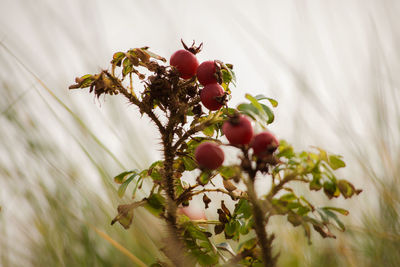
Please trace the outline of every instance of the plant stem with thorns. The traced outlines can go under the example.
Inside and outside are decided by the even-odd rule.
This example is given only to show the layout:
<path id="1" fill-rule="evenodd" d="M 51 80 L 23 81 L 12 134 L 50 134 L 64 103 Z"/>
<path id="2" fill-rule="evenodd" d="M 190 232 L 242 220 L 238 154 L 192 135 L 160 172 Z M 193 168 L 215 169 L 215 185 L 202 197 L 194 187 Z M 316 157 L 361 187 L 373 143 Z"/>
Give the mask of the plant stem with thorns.
<path id="1" fill-rule="evenodd" d="M 267 223 L 266 216 L 266 211 L 262 208 L 259 200 L 256 193 L 254 184 L 256 175 L 258 171 L 258 165 L 254 169 L 251 165 L 251 161 L 249 157 L 247 148 L 243 148 L 242 151 L 244 155 L 242 159 L 242 167 L 245 172 L 247 172 L 249 178 L 246 183 L 248 196 L 248 199 L 251 204 L 252 208 L 252 212 L 254 219 L 254 229 L 256 233 L 258 239 L 258 243 L 261 249 L 263 262 L 265 267 L 275 267 L 277 257 L 272 256 L 272 242 L 274 238 L 274 234 L 269 236 L 265 228 Z"/>

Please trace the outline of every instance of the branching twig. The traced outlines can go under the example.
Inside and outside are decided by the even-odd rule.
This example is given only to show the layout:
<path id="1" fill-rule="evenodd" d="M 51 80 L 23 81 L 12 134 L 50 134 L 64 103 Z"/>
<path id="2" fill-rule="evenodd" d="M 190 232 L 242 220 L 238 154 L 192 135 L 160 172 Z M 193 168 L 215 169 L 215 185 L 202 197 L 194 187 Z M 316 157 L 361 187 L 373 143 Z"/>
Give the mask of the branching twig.
<path id="1" fill-rule="evenodd" d="M 285 184 L 296 179 L 297 175 L 297 173 L 289 173 L 291 174 L 287 174 L 277 185 L 273 184 L 271 190 L 270 188 L 270 192 L 267 195 L 266 199 L 269 201 L 271 201 L 274 196 L 283 188 Z"/>
<path id="2" fill-rule="evenodd" d="M 146 113 L 154 123 L 155 123 L 159 130 L 162 135 L 165 131 L 165 130 L 161 122 L 151 109 L 144 107 L 144 106 L 135 95 L 131 94 L 121 83 L 118 79 L 114 77 L 109 73 L 107 71 L 103 71 L 107 76 L 113 83 L 118 89 L 118 91 L 124 95 L 129 101 L 131 103 L 139 107 L 140 111 Z"/>
<path id="3" fill-rule="evenodd" d="M 228 191 L 220 188 L 205 188 L 207 189 L 203 189 L 192 193 L 191 196 L 193 196 L 201 194 L 207 192 L 218 192 L 229 195 L 229 196 L 232 194 Z"/>
<path id="4" fill-rule="evenodd" d="M 212 119 L 205 121 L 191 128 L 183 134 L 181 138 L 179 138 L 173 146 L 174 151 L 175 150 L 184 142 L 191 136 L 203 130 L 207 127 L 215 123 L 214 119 L 212 117 Z"/>

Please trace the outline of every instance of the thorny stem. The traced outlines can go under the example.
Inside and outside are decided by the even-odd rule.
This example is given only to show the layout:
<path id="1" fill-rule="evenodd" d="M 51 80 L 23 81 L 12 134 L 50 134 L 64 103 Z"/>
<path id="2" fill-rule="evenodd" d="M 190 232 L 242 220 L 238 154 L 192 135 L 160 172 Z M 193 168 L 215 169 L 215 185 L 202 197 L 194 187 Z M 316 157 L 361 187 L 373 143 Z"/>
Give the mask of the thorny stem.
<path id="1" fill-rule="evenodd" d="M 173 165 L 175 154 L 175 150 L 172 146 L 173 139 L 174 135 L 173 131 L 175 124 L 174 119 L 175 121 L 174 115 L 171 113 L 164 133 L 161 133 L 163 141 L 164 159 L 164 182 L 165 188 L 167 195 L 167 222 L 171 232 L 169 237 L 173 240 L 173 244 L 168 244 L 166 250 L 166 254 L 176 266 L 187 266 L 187 260 L 184 256 L 182 252 L 185 251 L 184 246 L 182 242 L 179 238 L 181 235 L 180 231 L 177 226 L 176 221 L 177 204 L 176 204 L 174 184 L 174 176 Z M 173 245 L 173 248 L 170 246 Z"/>
<path id="2" fill-rule="evenodd" d="M 121 82 L 106 71 L 104 71 L 108 78 L 112 81 L 114 85 L 118 87 L 118 91 L 124 95 L 129 101 L 131 103 L 139 107 L 140 111 L 146 113 L 154 123 L 155 123 L 159 130 L 162 135 L 165 131 L 165 130 L 161 122 L 154 113 L 151 109 L 145 108 L 143 104 L 140 102 L 138 98 L 127 90 L 121 83 Z"/>
<path id="3" fill-rule="evenodd" d="M 161 122 L 150 108 L 147 108 L 133 95 L 114 77 L 107 72 L 105 73 L 111 80 L 115 86 L 117 86 L 119 92 L 123 94 L 131 103 L 139 107 L 140 111 L 147 114 L 156 125 L 162 137 L 163 142 L 164 160 L 164 183 L 167 196 L 167 214 L 166 219 L 171 232 L 169 242 L 164 250 L 168 258 L 172 261 L 175 266 L 187 266 L 188 261 L 183 254 L 184 246 L 182 242 L 179 238 L 181 235 L 176 223 L 176 216 L 177 206 L 175 200 L 174 178 L 173 163 L 176 149 L 172 145 L 174 134 L 173 130 L 176 124 L 176 113 L 174 117 L 172 111 L 167 124 L 164 128 Z"/>
<path id="4" fill-rule="evenodd" d="M 248 173 L 249 178 L 246 184 L 247 188 L 248 198 L 250 202 L 252 207 L 252 211 L 254 219 L 254 226 L 256 234 L 258 239 L 258 243 L 261 249 L 264 266 L 269 267 L 276 267 L 276 258 L 272 256 L 272 242 L 274 238 L 274 235 L 268 236 L 265 228 L 266 226 L 265 213 L 261 206 L 256 193 L 254 185 L 255 179 L 258 169 L 251 166 L 251 162 L 249 158 L 248 151 L 245 147 L 242 150 L 244 155 L 243 162 L 246 163 L 242 165 L 247 166 L 243 169 Z"/>
<path id="5" fill-rule="evenodd" d="M 268 235 L 265 228 L 266 227 L 265 214 L 260 206 L 259 201 L 257 198 L 256 193 L 254 187 L 254 180 L 250 179 L 248 186 L 248 190 L 249 200 L 252 205 L 252 208 L 255 225 L 254 224 L 256 234 L 258 238 L 258 242 L 260 246 L 262 251 L 262 255 L 264 266 L 269 267 L 275 267 L 275 260 L 272 254 L 272 247 L 273 235 L 269 236 Z"/>
<path id="6" fill-rule="evenodd" d="M 172 134 L 167 126 L 167 130 L 168 129 L 166 133 L 163 137 L 164 155 L 164 170 L 165 186 L 167 190 L 167 194 L 169 198 L 173 201 L 175 200 L 175 193 L 173 179 L 173 168 L 174 154 L 174 150 L 172 147 Z"/>

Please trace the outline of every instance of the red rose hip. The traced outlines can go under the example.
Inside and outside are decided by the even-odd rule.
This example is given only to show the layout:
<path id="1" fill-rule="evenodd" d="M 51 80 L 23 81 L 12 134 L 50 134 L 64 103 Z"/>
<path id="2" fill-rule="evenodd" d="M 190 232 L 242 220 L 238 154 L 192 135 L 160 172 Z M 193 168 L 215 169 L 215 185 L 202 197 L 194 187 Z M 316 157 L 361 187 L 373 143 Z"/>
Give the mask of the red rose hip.
<path id="1" fill-rule="evenodd" d="M 199 64 L 197 59 L 195 55 L 192 53 L 186 50 L 177 50 L 174 54 L 173 53 L 170 59 L 170 65 L 176 67 L 180 74 L 180 77 L 184 79 L 188 79 L 194 76 L 196 73 L 197 68 Z"/>
<path id="2" fill-rule="evenodd" d="M 230 143 L 230 144 L 237 145 L 243 145 L 248 144 L 252 140 L 253 134 L 253 129 L 250 121 L 246 116 L 240 115 L 239 116 L 231 119 L 227 121 L 225 121 L 222 128 L 223 132 Z"/>
<path id="3" fill-rule="evenodd" d="M 279 142 L 275 136 L 269 132 L 262 132 L 262 133 L 255 135 L 251 143 L 251 148 L 252 146 L 255 155 L 258 156 L 266 155 L 271 154 L 278 148 L 279 144 Z"/>
<path id="4" fill-rule="evenodd" d="M 218 102 L 218 97 L 222 97 L 224 95 L 224 91 L 222 87 L 218 84 L 216 83 L 212 83 L 214 84 L 209 84 L 204 87 L 201 91 L 200 94 L 200 98 L 203 105 L 208 109 L 212 111 L 214 111 L 220 109 L 223 105 L 224 104 L 219 101 Z"/>
<path id="5" fill-rule="evenodd" d="M 201 144 L 196 148 L 195 153 L 195 158 L 198 164 L 201 168 L 205 168 L 207 169 L 214 170 L 220 167 L 222 164 L 224 160 L 224 154 L 222 150 L 217 144 L 210 142 L 206 142 Z"/>
<path id="6" fill-rule="evenodd" d="M 205 61 L 198 66 L 197 71 L 197 78 L 198 80 L 203 86 L 214 83 L 217 83 L 216 75 L 216 71 L 215 62 L 213 61 Z"/>

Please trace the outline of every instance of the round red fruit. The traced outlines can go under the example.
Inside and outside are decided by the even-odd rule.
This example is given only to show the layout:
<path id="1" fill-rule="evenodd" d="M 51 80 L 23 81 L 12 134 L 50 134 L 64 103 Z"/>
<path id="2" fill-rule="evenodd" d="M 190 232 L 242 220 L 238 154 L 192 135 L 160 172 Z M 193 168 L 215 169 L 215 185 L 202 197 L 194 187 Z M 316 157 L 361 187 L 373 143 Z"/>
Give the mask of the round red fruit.
<path id="1" fill-rule="evenodd" d="M 235 145 L 243 145 L 248 144 L 252 140 L 253 134 L 253 129 L 250 121 L 246 116 L 240 115 L 239 116 L 231 119 L 227 121 L 225 121 L 222 128 L 223 132 L 230 143 L 230 144 Z"/>
<path id="2" fill-rule="evenodd" d="M 224 104 L 220 102 L 222 101 L 218 101 L 218 98 L 220 98 L 224 95 L 224 91 L 222 87 L 217 83 L 212 83 L 214 84 L 209 84 L 204 87 L 201 91 L 200 94 L 200 98 L 203 105 L 208 109 L 212 111 L 214 111 L 220 109 L 223 105 Z"/>
<path id="3" fill-rule="evenodd" d="M 197 71 L 197 78 L 201 85 L 202 84 L 204 86 L 208 84 L 217 83 L 216 75 L 216 71 L 215 62 L 213 61 L 205 61 L 198 66 Z"/>
<path id="4" fill-rule="evenodd" d="M 195 55 L 192 53 L 186 50 L 177 50 L 174 54 L 173 53 L 170 59 L 170 65 L 176 67 L 180 74 L 180 77 L 184 79 L 188 79 L 194 76 L 196 73 L 197 68 L 199 64 L 197 59 Z"/>
<path id="5" fill-rule="evenodd" d="M 279 146 L 279 142 L 275 136 L 269 132 L 262 132 L 262 133 L 255 135 L 251 143 L 251 148 L 252 146 L 255 155 L 260 156 L 272 154 L 278 147 Z"/>
<path id="6" fill-rule="evenodd" d="M 201 144 L 196 148 L 195 153 L 195 158 L 198 164 L 201 168 L 205 168 L 207 169 L 214 170 L 220 167 L 222 164 L 224 160 L 224 154 L 222 150 L 217 144 L 210 142 L 206 142 Z"/>

